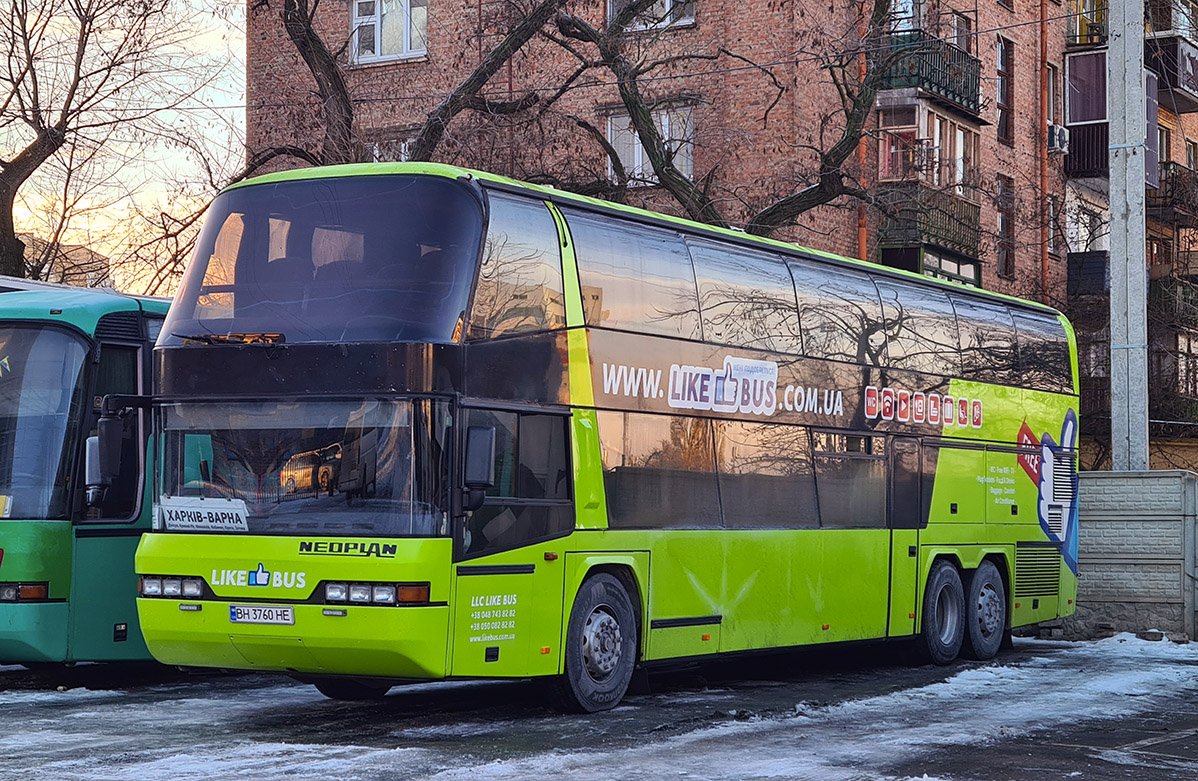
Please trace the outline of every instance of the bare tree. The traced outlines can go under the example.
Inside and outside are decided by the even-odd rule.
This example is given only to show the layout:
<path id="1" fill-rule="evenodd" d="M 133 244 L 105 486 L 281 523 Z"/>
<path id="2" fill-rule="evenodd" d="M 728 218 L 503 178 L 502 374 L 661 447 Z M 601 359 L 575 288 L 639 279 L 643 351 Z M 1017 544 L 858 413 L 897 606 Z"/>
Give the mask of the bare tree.
<path id="1" fill-rule="evenodd" d="M 619 4 L 605 26 L 595 26 L 583 17 L 562 11 L 556 16 L 556 32 L 548 35 L 576 59 L 579 68 L 569 81 L 588 71 L 605 71 L 615 78 L 620 100 L 652 170 L 652 181 L 662 186 L 692 219 L 720 226 L 732 224 L 729 213 L 714 191 L 718 175 L 718 163 L 705 172 L 688 174 L 680 168 L 680 146 L 665 135 L 653 115 L 662 101 L 647 94 L 641 83 L 681 65 L 722 61 L 759 70 L 770 97 L 761 119 L 764 125 L 786 89 L 771 66 L 758 65 L 749 58 L 722 46 L 710 51 L 658 51 L 651 36 L 646 44 L 645 29 L 664 29 L 665 19 L 645 19 L 653 13 L 658 0 L 629 0 Z M 795 151 L 809 156 L 815 163 L 806 181 L 788 183 L 788 190 L 755 207 L 749 201 L 760 201 L 760 191 L 750 199 L 731 198 L 752 211 L 744 224 L 747 232 L 766 236 L 795 222 L 806 211 L 845 196 L 868 199 L 869 195 L 850 167 L 878 92 L 892 63 L 911 52 L 884 45 L 891 0 L 873 0 L 864 6 L 868 15 L 853 25 L 853 35 L 804 52 L 804 57 L 818 61 L 838 96 L 838 106 L 820 122 L 824 144 L 800 144 Z M 581 118 L 573 118 L 598 143 L 609 160 L 617 184 L 624 185 L 630 178 L 615 149 L 600 131 Z"/>
<path id="2" fill-rule="evenodd" d="M 94 150 L 103 145 L 127 150 L 137 144 L 136 134 L 156 135 L 155 114 L 165 108 L 176 107 L 192 93 L 206 63 L 184 57 L 181 46 L 193 31 L 186 22 L 193 9 L 180 9 L 164 0 L 8 0 L 0 24 L 0 42 L 6 62 L 0 74 L 0 274 L 25 276 L 24 243 L 17 237 L 13 211 L 20 190 L 53 156 L 65 154 L 67 163 L 94 159 Z"/>

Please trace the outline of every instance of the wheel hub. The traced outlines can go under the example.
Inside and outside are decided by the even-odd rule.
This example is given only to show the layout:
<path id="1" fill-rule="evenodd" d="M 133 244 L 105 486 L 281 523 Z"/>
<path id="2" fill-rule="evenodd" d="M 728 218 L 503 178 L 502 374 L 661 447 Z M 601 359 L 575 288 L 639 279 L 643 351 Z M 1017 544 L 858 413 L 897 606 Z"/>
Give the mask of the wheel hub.
<path id="1" fill-rule="evenodd" d="M 953 642 L 957 634 L 959 623 L 961 619 L 957 601 L 953 599 L 952 590 L 946 586 L 937 594 L 936 613 L 938 624 L 938 634 L 941 642 L 947 645 Z"/>
<path id="2" fill-rule="evenodd" d="M 622 648 L 622 637 L 618 621 L 611 613 L 611 608 L 606 605 L 601 605 L 596 607 L 588 617 L 584 625 L 582 635 L 582 655 L 587 672 L 594 681 L 601 681 L 611 675 L 618 665 Z"/>
<path id="3" fill-rule="evenodd" d="M 991 584 L 987 583 L 981 589 L 978 596 L 977 609 L 977 621 L 982 634 L 987 637 L 993 636 L 996 632 L 1001 631 L 1004 621 L 1003 611 L 1000 599 L 996 589 Z"/>

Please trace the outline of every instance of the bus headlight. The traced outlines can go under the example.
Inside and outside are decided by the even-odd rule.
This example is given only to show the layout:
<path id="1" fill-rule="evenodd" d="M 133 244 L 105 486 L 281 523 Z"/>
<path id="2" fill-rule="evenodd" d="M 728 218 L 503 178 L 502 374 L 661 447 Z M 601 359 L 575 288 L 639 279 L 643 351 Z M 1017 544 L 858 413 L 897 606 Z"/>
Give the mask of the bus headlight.
<path id="1" fill-rule="evenodd" d="M 343 583 L 326 583 L 326 601 L 346 601 L 347 597 L 347 586 Z"/>
<path id="2" fill-rule="evenodd" d="M 198 579 L 184 579 L 182 582 L 182 595 L 186 597 L 198 597 L 202 596 L 202 581 Z"/>
<path id="3" fill-rule="evenodd" d="M 181 581 L 179 578 L 164 578 L 162 582 L 162 596 L 179 596 L 182 594 Z"/>
<path id="4" fill-rule="evenodd" d="M 379 603 L 393 604 L 396 600 L 396 587 L 389 585 L 374 585 L 372 591 L 372 602 Z"/>
<path id="5" fill-rule="evenodd" d="M 352 602 L 359 602 L 368 603 L 371 599 L 371 587 L 367 585 L 359 584 L 350 585 L 349 594 L 349 600 Z"/>
<path id="6" fill-rule="evenodd" d="M 7 583 L 0 585 L 0 601 L 16 601 L 18 597 L 18 585 Z"/>
<path id="7" fill-rule="evenodd" d="M 162 578 L 143 578 L 141 581 L 141 592 L 143 596 L 162 596 Z"/>

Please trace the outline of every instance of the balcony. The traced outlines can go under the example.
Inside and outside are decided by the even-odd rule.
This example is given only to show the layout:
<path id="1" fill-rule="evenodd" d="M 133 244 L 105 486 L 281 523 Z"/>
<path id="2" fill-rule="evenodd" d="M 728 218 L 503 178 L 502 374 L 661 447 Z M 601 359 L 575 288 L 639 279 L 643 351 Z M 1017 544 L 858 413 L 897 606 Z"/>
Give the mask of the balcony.
<path id="1" fill-rule="evenodd" d="M 1069 11 L 1066 32 L 1066 45 L 1070 47 L 1101 46 L 1106 44 L 1108 36 L 1108 13 L 1106 3 L 1093 0 L 1072 0 L 1068 5 Z"/>
<path id="2" fill-rule="evenodd" d="M 1109 251 L 1072 252 L 1067 254 L 1067 295 L 1071 298 L 1076 296 L 1105 295 L 1109 292 Z"/>
<path id="3" fill-rule="evenodd" d="M 896 47 L 895 58 L 886 69 L 881 90 L 915 88 L 920 96 L 976 118 L 981 110 L 980 77 L 980 61 L 947 41 L 920 30 L 892 34 L 883 43 L 883 47 Z"/>
<path id="4" fill-rule="evenodd" d="M 1167 276 L 1149 280 L 1148 305 L 1149 313 L 1154 320 L 1191 328 L 1198 328 L 1198 285 L 1173 276 Z"/>
<path id="5" fill-rule="evenodd" d="M 1168 162 L 1160 166 L 1160 183 L 1157 189 L 1148 191 L 1145 205 L 1154 219 L 1170 223 L 1178 228 L 1198 228 L 1198 172 L 1175 162 Z"/>
<path id="6" fill-rule="evenodd" d="M 1145 52 L 1149 67 L 1160 76 L 1160 105 L 1177 114 L 1198 113 L 1198 47 L 1190 38 L 1176 34 L 1171 36 L 1150 38 L 1145 44 Z"/>
<path id="7" fill-rule="evenodd" d="M 973 258 L 978 258 L 980 238 L 980 207 L 949 190 L 943 190 L 915 181 L 879 184 L 878 195 L 885 215 L 878 228 L 878 239 L 880 247 L 907 247 L 929 244 Z"/>
<path id="8" fill-rule="evenodd" d="M 1100 177 L 1105 178 L 1109 176 L 1109 125 L 1105 122 L 1078 125 L 1069 125 L 1069 151 L 1065 158 L 1065 174 L 1073 178 Z"/>

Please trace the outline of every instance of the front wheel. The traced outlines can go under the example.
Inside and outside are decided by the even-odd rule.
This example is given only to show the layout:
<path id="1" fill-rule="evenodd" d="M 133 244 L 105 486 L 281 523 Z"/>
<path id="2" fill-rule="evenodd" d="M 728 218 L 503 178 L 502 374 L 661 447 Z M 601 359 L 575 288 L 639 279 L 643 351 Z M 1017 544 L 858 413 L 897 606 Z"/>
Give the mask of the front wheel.
<path id="1" fill-rule="evenodd" d="M 965 609 L 964 590 L 957 568 L 947 561 L 941 560 L 934 564 L 925 587 L 921 628 L 921 652 L 926 659 L 938 665 L 946 665 L 955 660 L 960 652 L 965 632 Z"/>
<path id="2" fill-rule="evenodd" d="M 374 700 L 383 698 L 391 688 L 391 684 L 348 678 L 331 678 L 314 682 L 315 687 L 325 696 L 331 699 L 355 701 Z"/>
<path id="3" fill-rule="evenodd" d="M 567 630 L 565 653 L 565 673 L 555 681 L 554 693 L 557 704 L 565 710 L 576 712 L 594 712 L 613 708 L 620 702 L 630 683 L 635 663 L 638 640 L 633 605 L 626 590 L 617 578 L 609 574 L 601 573 L 586 579 L 574 600 Z"/>
<path id="4" fill-rule="evenodd" d="M 966 597 L 966 628 L 962 653 L 969 658 L 981 661 L 991 659 L 997 654 L 1005 635 L 1007 614 L 1005 588 L 997 567 L 989 561 L 983 561 L 970 579 Z"/>

